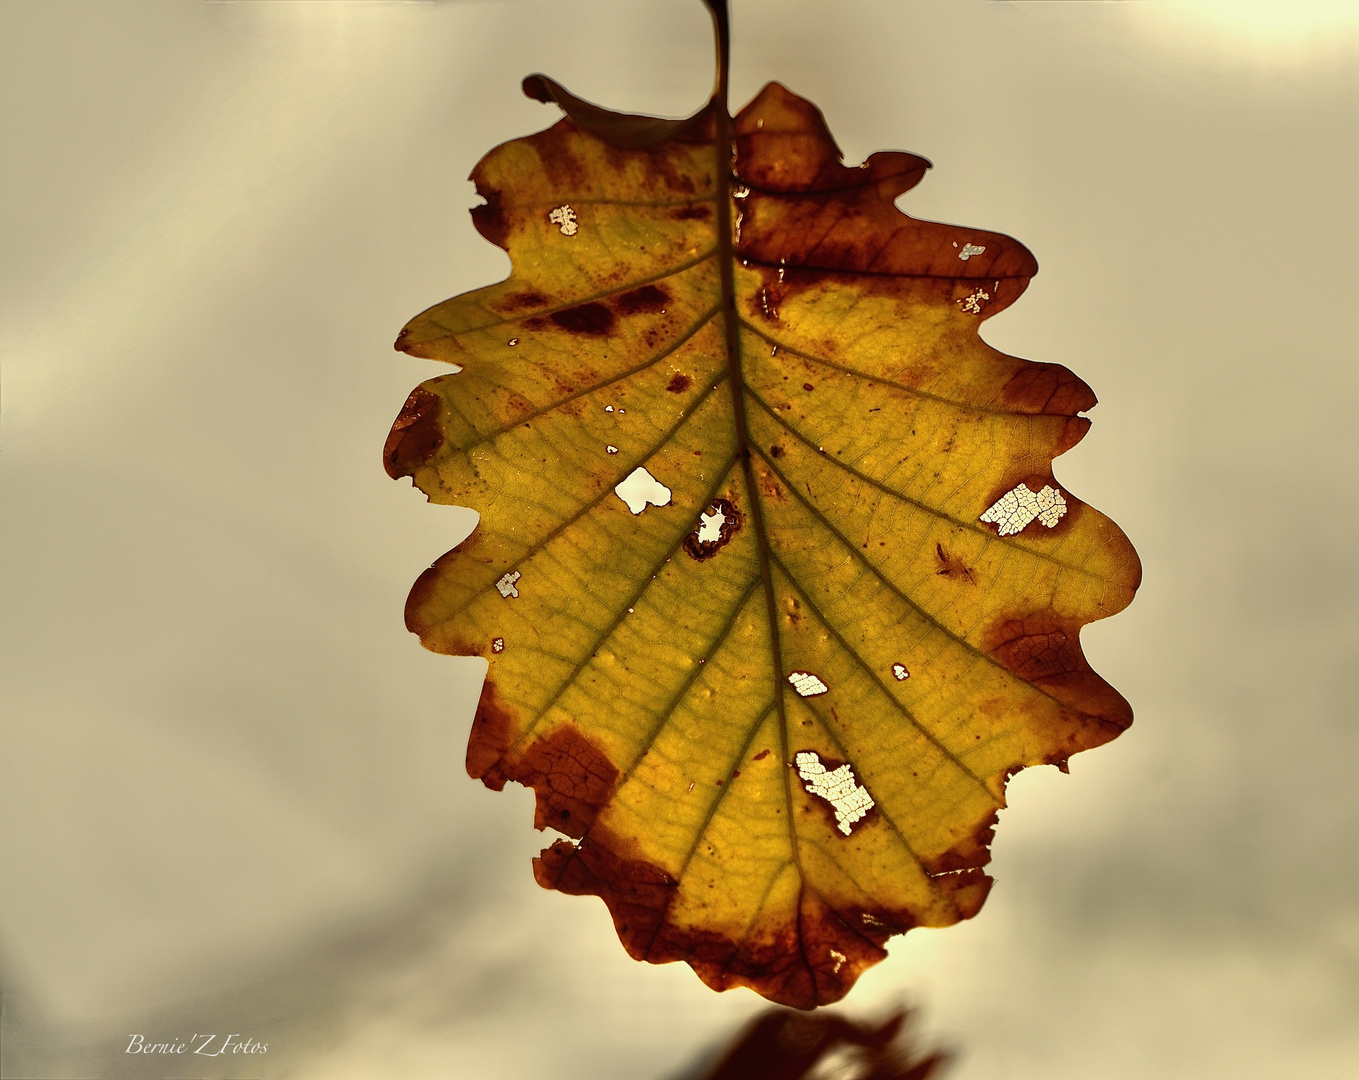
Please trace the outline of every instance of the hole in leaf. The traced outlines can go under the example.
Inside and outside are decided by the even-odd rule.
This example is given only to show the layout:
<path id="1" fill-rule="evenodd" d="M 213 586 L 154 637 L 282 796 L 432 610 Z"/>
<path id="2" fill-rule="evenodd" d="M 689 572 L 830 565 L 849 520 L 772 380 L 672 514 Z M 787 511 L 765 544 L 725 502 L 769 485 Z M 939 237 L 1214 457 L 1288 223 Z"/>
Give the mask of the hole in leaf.
<path id="1" fill-rule="evenodd" d="M 698 526 L 684 541 L 683 547 L 686 553 L 699 562 L 712 557 L 731 540 L 743 525 L 744 517 L 732 501 L 725 498 L 714 500 L 708 511 L 701 514 Z"/>
<path id="2" fill-rule="evenodd" d="M 571 206 L 567 204 L 553 209 L 549 215 L 549 222 L 559 225 L 561 234 L 569 237 L 574 235 L 578 232 L 577 215 Z"/>
<path id="3" fill-rule="evenodd" d="M 876 804 L 866 789 L 857 783 L 851 766 L 847 763 L 828 771 L 816 752 L 804 751 L 796 754 L 795 761 L 799 776 L 803 781 L 807 791 L 829 802 L 833 808 L 838 829 L 845 835 L 850 835 L 853 825 L 859 822 Z"/>
<path id="4" fill-rule="evenodd" d="M 800 696 L 805 697 L 817 696 L 828 692 L 829 687 L 814 674 L 807 672 L 794 671 L 788 675 L 788 680 Z"/>
<path id="5" fill-rule="evenodd" d="M 697 538 L 700 543 L 709 543 L 717 541 L 721 534 L 721 527 L 725 520 L 725 516 L 719 507 L 714 506 L 711 514 L 702 514 L 700 518 L 700 526 L 697 532 Z"/>
<path id="6" fill-rule="evenodd" d="M 1061 493 L 1049 485 L 1044 485 L 1040 491 L 1034 493 L 1025 483 L 1021 483 L 1002 496 L 979 517 L 980 521 L 997 524 L 999 536 L 1017 534 L 1035 519 L 1049 529 L 1054 528 L 1067 510 L 1067 504 Z"/>
<path id="7" fill-rule="evenodd" d="M 978 286 L 973 293 L 957 301 L 961 306 L 963 311 L 972 314 L 982 314 L 982 301 L 990 300 L 990 294 Z"/>
<path id="8" fill-rule="evenodd" d="M 632 514 L 639 516 L 648 505 L 663 506 L 670 504 L 672 494 L 671 490 L 658 482 L 645 468 L 640 466 L 614 488 L 615 493 L 628 507 Z"/>
<path id="9" fill-rule="evenodd" d="M 506 598 L 517 597 L 520 595 L 515 583 L 521 578 L 521 574 L 518 570 L 505 574 L 497 581 L 495 586 L 502 596 Z"/>

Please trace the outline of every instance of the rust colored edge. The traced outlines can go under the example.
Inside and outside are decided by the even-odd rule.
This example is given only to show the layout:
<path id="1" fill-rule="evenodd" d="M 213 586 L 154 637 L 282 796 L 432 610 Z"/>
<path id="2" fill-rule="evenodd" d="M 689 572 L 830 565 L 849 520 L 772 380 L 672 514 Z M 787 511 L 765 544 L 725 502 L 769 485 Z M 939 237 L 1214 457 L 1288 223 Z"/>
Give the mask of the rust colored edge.
<path id="1" fill-rule="evenodd" d="M 685 960 L 708 986 L 720 991 L 743 985 L 780 1004 L 804 1010 L 835 1002 L 846 994 L 863 971 L 885 958 L 885 940 L 918 924 L 910 912 L 881 909 L 836 911 L 810 890 L 803 893 L 796 916 L 758 940 L 735 941 L 719 933 L 679 928 L 668 917 L 679 884 L 661 868 L 639 856 L 636 841 L 617 835 L 596 821 L 599 810 L 611 799 L 620 773 L 606 755 L 574 725 L 565 724 L 515 750 L 520 720 L 489 678 L 483 687 L 468 744 L 467 772 L 496 791 L 512 780 L 535 790 L 535 827 L 555 829 L 579 841 L 557 840 L 534 860 L 534 875 L 540 886 L 573 895 L 596 895 L 605 902 L 625 950 L 636 959 L 657 964 Z M 992 881 L 975 866 L 936 874 L 934 882 L 951 896 L 959 920 L 973 916 L 981 907 Z M 987 854 L 968 843 L 941 871 Z M 993 818 L 983 823 L 977 839 L 989 838 Z"/>

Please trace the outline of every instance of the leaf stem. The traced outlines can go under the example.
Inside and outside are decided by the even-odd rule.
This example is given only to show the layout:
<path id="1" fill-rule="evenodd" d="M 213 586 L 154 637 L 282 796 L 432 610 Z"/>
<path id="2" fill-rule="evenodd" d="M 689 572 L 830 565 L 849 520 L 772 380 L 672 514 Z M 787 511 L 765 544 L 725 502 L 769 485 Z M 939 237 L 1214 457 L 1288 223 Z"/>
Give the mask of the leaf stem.
<path id="1" fill-rule="evenodd" d="M 717 70 L 713 101 L 717 103 L 724 114 L 728 112 L 728 82 L 730 43 L 730 33 L 728 9 L 728 0 L 703 0 L 714 18 L 717 56 Z"/>

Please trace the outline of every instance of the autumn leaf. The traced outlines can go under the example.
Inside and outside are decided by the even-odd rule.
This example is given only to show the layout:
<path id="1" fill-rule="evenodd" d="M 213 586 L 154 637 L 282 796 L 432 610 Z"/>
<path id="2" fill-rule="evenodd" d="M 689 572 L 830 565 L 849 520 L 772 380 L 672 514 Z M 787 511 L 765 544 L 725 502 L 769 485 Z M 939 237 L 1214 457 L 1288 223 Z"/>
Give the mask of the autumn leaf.
<path id="1" fill-rule="evenodd" d="M 496 147 L 475 168 L 477 229 L 512 256 L 509 279 L 431 307 L 400 332 L 399 350 L 457 366 L 413 391 L 386 442 L 388 473 L 411 478 L 432 502 L 475 507 L 478 528 L 418 579 L 407 602 L 406 623 L 428 649 L 489 662 L 467 752 L 468 772 L 496 790 L 510 779 L 536 790 L 536 825 L 565 834 L 534 862 L 540 885 L 604 898 L 628 953 L 651 962 L 686 961 L 715 989 L 743 986 L 800 1009 L 839 1000 L 894 934 L 974 916 L 992 883 L 982 870 L 1009 775 L 1110 741 L 1131 722 L 1130 707 L 1082 658 L 1079 628 L 1127 606 L 1141 577 L 1137 556 L 1119 528 L 1055 481 L 1050 464 L 1085 435 L 1095 395 L 1066 368 L 1009 357 L 982 342 L 978 325 L 1019 298 L 1037 266 L 1024 246 L 1001 234 L 910 219 L 893 205 L 930 167 L 923 158 L 892 151 L 847 168 L 817 108 L 774 83 L 731 119 L 726 109 L 725 24 L 722 20 L 719 92 L 704 111 L 681 122 L 612 113 L 577 99 L 542 75 L 525 80 L 525 92 L 566 112 L 551 129 Z"/>

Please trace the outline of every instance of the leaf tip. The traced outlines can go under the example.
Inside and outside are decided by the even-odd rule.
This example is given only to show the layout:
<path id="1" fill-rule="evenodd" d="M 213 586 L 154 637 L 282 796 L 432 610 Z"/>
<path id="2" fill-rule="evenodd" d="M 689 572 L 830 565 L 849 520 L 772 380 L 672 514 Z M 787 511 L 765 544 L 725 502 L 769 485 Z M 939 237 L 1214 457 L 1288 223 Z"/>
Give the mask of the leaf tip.
<path id="1" fill-rule="evenodd" d="M 521 89 L 525 96 L 533 100 L 546 104 L 553 103 L 554 99 L 551 88 L 553 82 L 542 74 L 535 73 L 527 76 L 521 81 Z"/>

